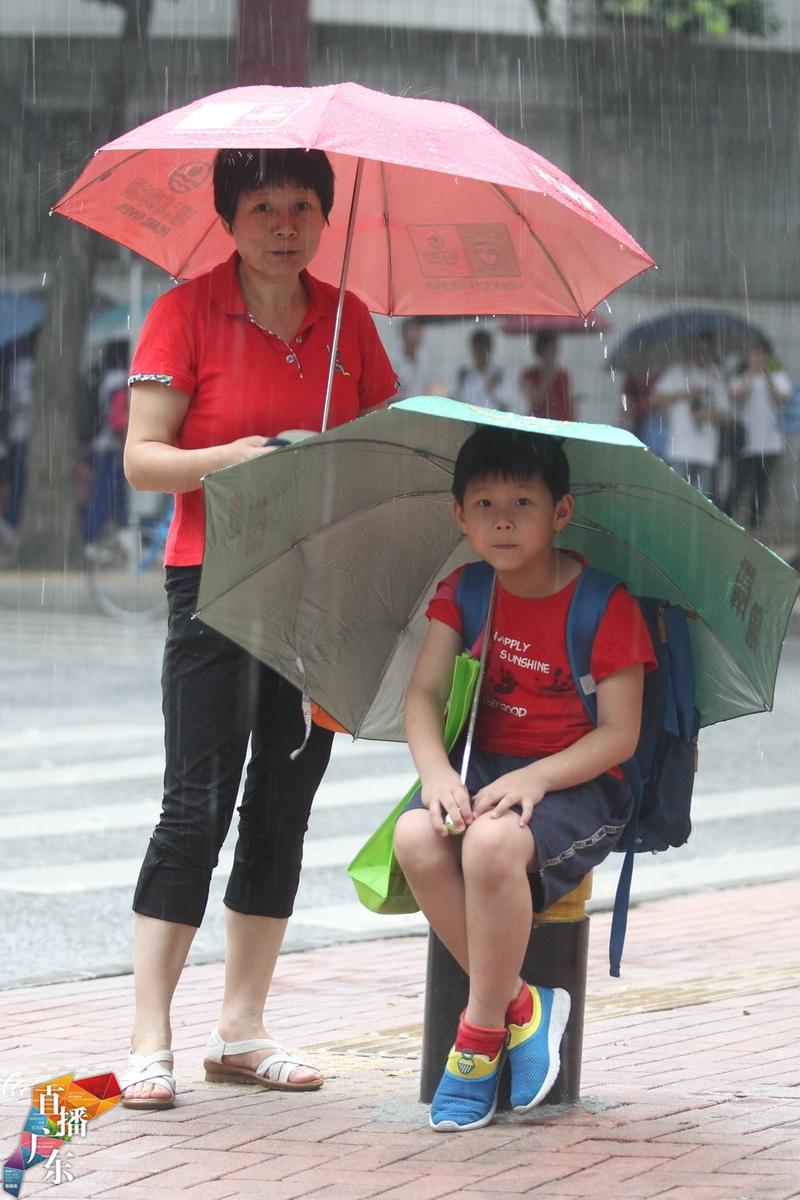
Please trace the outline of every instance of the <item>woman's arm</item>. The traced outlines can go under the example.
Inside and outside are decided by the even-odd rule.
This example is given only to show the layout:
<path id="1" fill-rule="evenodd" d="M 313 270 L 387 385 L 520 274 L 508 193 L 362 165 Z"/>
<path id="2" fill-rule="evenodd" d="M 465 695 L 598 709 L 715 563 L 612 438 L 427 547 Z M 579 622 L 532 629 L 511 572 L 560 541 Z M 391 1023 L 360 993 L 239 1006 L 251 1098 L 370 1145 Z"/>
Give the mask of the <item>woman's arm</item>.
<path id="1" fill-rule="evenodd" d="M 267 434 L 255 434 L 226 444 L 191 450 L 180 449 L 174 444 L 190 403 L 190 397 L 183 391 L 154 382 L 134 384 L 131 389 L 130 416 L 124 454 L 124 466 L 127 479 L 136 490 L 178 493 L 190 492 L 199 488 L 203 477 L 216 469 L 271 452 L 263 445 Z"/>
<path id="2" fill-rule="evenodd" d="M 527 825 L 534 806 L 548 793 L 577 785 L 598 777 L 628 759 L 635 751 L 639 736 L 642 708 L 644 669 L 641 663 L 631 665 L 614 672 L 597 685 L 598 725 L 569 747 L 530 765 L 502 776 L 476 794 L 473 812 L 475 816 L 491 810 L 498 816 L 515 805 L 523 807 L 519 825 Z"/>
<path id="3" fill-rule="evenodd" d="M 454 661 L 461 648 L 461 641 L 457 632 L 443 622 L 432 619 L 407 690 L 404 709 L 406 736 L 422 785 L 422 798 L 424 806 L 429 809 L 434 828 L 445 836 L 447 832 L 443 824 L 443 813 L 449 813 L 458 829 L 463 829 L 471 820 L 469 796 L 448 759 L 443 738 L 443 716 L 451 685 Z"/>

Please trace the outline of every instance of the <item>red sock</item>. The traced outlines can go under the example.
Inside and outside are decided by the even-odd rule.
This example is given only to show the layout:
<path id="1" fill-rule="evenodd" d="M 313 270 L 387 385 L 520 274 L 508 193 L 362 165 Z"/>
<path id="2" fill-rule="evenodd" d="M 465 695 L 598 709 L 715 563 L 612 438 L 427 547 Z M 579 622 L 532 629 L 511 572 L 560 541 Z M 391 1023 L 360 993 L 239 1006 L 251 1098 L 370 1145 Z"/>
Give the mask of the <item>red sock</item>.
<path id="1" fill-rule="evenodd" d="M 523 981 L 520 990 L 510 1003 L 506 1011 L 506 1024 L 525 1025 L 531 1020 L 533 1009 L 533 997 L 527 984 Z"/>
<path id="2" fill-rule="evenodd" d="M 496 1057 L 505 1040 L 506 1032 L 505 1027 L 497 1028 L 479 1026 L 466 1021 L 462 1012 L 457 1032 L 455 1046 L 456 1050 L 469 1050 L 476 1053 L 481 1053 L 492 1059 Z"/>

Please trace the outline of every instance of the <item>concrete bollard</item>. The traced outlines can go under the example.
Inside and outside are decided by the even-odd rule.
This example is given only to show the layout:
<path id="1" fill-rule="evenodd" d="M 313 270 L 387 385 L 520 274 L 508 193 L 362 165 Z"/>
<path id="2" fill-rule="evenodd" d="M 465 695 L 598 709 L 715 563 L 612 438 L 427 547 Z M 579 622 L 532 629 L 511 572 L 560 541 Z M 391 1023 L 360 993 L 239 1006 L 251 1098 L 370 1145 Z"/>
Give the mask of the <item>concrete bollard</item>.
<path id="1" fill-rule="evenodd" d="M 555 1083 L 543 1104 L 575 1104 L 579 1102 L 589 931 L 589 920 L 584 907 L 591 894 L 591 872 L 574 890 L 541 914 L 534 914 L 533 926 L 521 973 L 525 981 L 542 986 L 564 988 L 571 995 L 571 1012 L 561 1047 L 561 1066 Z M 468 978 L 432 931 L 429 935 L 420 1086 L 420 1101 L 431 1103 L 454 1038 L 459 1017 L 468 1002 Z M 509 1110 L 509 1073 L 507 1067 L 502 1072 L 497 1111 Z"/>

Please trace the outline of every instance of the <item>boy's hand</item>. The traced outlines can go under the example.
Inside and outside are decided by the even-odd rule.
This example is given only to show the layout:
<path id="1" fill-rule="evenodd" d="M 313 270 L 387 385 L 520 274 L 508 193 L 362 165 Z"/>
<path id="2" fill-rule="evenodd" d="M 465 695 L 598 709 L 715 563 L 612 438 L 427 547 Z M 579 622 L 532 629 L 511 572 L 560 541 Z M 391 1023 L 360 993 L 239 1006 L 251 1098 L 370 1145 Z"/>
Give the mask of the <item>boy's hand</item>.
<path id="1" fill-rule="evenodd" d="M 522 810 L 518 823 L 522 828 L 529 823 L 534 808 L 542 799 L 548 789 L 536 780 L 536 776 L 529 767 L 507 773 L 477 792 L 474 798 L 472 814 L 475 818 L 487 812 L 494 819 L 518 805 Z"/>
<path id="2" fill-rule="evenodd" d="M 423 784 L 422 791 L 422 804 L 428 809 L 434 830 L 445 837 L 449 836 L 447 828 L 444 824 L 444 816 L 449 813 L 455 831 L 462 833 L 473 819 L 469 793 L 462 783 L 457 772 L 450 768 L 428 776 Z"/>

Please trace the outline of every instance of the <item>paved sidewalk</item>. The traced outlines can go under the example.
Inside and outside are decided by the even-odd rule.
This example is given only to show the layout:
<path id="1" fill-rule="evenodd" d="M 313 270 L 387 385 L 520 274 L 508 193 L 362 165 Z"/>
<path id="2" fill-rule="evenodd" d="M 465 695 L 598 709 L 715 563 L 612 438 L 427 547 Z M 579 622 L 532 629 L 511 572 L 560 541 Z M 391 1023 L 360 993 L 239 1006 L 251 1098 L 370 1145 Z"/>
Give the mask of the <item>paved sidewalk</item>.
<path id="1" fill-rule="evenodd" d="M 327 1072 L 327 1084 L 319 1094 L 267 1093 L 204 1083 L 200 1060 L 222 994 L 220 966 L 189 967 L 178 991 L 174 1016 L 179 1104 L 172 1112 L 134 1114 L 118 1108 L 89 1125 L 86 1138 L 72 1141 L 74 1182 L 61 1182 L 55 1196 L 134 1200 L 190 1193 L 194 1200 L 284 1200 L 311 1195 L 316 1200 L 434 1200 L 439 1197 L 479 1200 L 516 1195 L 687 1200 L 779 1200 L 800 1195 L 800 883 L 787 882 L 647 904 L 632 911 L 621 981 L 607 975 L 608 914 L 593 916 L 582 1103 L 570 1109 L 543 1106 L 527 1117 L 503 1116 L 492 1126 L 469 1134 L 437 1135 L 427 1127 L 427 1111 L 416 1102 L 426 941 L 412 938 L 342 945 L 281 957 L 271 1003 L 271 1027 Z M 69 1071 L 81 1076 L 120 1068 L 131 1012 L 131 979 L 123 977 L 0 992 L 0 1085 L 4 1160 L 14 1147 L 33 1083 Z M 41 1165 L 26 1173 L 21 1198 L 52 1194 Z M 54 905 L 52 927 L 38 936 L 55 937 L 69 910 Z"/>

